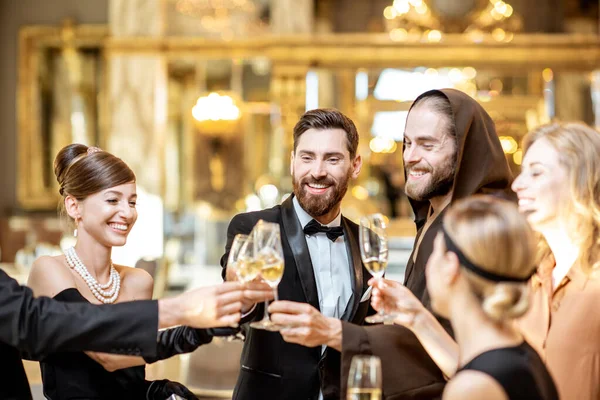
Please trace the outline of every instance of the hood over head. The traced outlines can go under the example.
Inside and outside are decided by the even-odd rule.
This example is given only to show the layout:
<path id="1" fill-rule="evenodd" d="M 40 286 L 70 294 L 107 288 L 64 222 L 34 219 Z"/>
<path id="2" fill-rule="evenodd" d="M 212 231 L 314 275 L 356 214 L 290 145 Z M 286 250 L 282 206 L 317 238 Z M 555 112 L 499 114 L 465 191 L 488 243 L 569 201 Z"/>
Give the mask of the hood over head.
<path id="1" fill-rule="evenodd" d="M 457 165 L 452 194 L 451 203 L 459 199 L 464 198 L 476 193 L 493 194 L 503 197 L 514 199 L 514 196 L 510 190 L 512 175 L 493 122 L 491 118 L 479 103 L 463 92 L 453 89 L 430 90 L 420 95 L 415 101 L 411 109 L 418 100 L 435 92 L 442 94 L 450 102 L 457 143 Z M 429 207 L 429 201 L 418 201 L 408 198 L 415 214 L 415 219 L 418 227 L 426 220 Z M 406 181 L 406 168 L 404 172 Z"/>

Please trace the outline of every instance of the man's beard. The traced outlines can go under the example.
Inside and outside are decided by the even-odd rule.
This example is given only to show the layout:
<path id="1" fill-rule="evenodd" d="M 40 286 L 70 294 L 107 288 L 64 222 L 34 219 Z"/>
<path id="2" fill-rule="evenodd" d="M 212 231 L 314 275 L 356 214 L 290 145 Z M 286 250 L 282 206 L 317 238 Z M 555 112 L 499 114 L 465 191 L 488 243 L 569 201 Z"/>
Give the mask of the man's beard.
<path id="1" fill-rule="evenodd" d="M 303 209 L 310 215 L 314 217 L 320 217 L 330 212 L 342 200 L 346 193 L 348 188 L 348 183 L 353 172 L 349 169 L 347 174 L 343 179 L 338 182 L 327 176 L 318 180 L 308 176 L 298 181 L 293 174 L 293 183 L 294 193 Z M 310 194 L 305 185 L 310 183 L 325 185 L 329 185 L 331 189 L 326 194 L 320 195 Z"/>
<path id="2" fill-rule="evenodd" d="M 409 175 L 410 169 L 415 168 L 417 165 L 406 168 L 407 182 L 405 186 L 405 191 L 408 197 L 417 201 L 426 201 L 436 197 L 443 196 L 449 193 L 453 185 L 456 172 L 456 164 L 457 166 L 456 153 L 451 157 L 449 157 L 445 163 L 439 167 L 434 169 L 428 164 L 424 167 L 419 166 L 418 169 L 429 172 L 431 175 L 431 181 L 426 187 L 410 187 L 412 186 L 409 182 Z"/>

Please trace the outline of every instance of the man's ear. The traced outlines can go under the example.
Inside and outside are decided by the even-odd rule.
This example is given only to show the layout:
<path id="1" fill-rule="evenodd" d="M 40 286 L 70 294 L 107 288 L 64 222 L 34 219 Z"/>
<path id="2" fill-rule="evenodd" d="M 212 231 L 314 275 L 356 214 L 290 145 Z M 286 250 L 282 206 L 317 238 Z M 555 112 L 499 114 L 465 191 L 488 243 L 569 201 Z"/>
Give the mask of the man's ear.
<path id="1" fill-rule="evenodd" d="M 294 150 L 292 150 L 290 154 L 290 175 L 294 176 L 293 175 L 293 171 L 294 157 Z"/>
<path id="2" fill-rule="evenodd" d="M 361 170 L 362 166 L 362 159 L 360 155 L 356 155 L 356 156 L 352 162 L 353 166 L 352 178 L 355 179 L 357 178 Z"/>
<path id="3" fill-rule="evenodd" d="M 80 214 L 79 201 L 72 196 L 71 195 L 67 195 L 64 200 L 65 209 L 68 215 L 75 221 L 76 221 L 80 218 Z"/>

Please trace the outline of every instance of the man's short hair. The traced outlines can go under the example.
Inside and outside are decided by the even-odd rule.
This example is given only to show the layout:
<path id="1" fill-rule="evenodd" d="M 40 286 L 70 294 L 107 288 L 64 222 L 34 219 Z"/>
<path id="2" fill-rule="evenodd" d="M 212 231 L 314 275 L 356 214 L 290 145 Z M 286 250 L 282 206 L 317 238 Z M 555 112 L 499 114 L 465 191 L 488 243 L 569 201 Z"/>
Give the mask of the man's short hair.
<path id="1" fill-rule="evenodd" d="M 355 125 L 352 120 L 336 109 L 327 108 L 315 109 L 307 111 L 300 119 L 295 126 L 293 131 L 294 141 L 294 153 L 295 153 L 300 136 L 309 129 L 323 130 L 328 129 L 341 129 L 346 133 L 347 143 L 347 148 L 350 154 L 351 159 L 354 159 L 356 155 L 359 141 L 359 136 Z"/>

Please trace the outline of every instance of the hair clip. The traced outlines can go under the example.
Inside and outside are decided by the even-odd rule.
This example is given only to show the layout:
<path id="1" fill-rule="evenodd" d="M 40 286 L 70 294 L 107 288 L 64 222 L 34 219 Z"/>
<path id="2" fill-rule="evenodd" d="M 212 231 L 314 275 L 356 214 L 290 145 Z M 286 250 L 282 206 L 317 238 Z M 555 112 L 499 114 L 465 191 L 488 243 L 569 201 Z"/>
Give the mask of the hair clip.
<path id="1" fill-rule="evenodd" d="M 87 153 L 88 156 L 95 153 L 103 151 L 100 148 L 93 146 L 89 147 L 88 146 Z"/>

